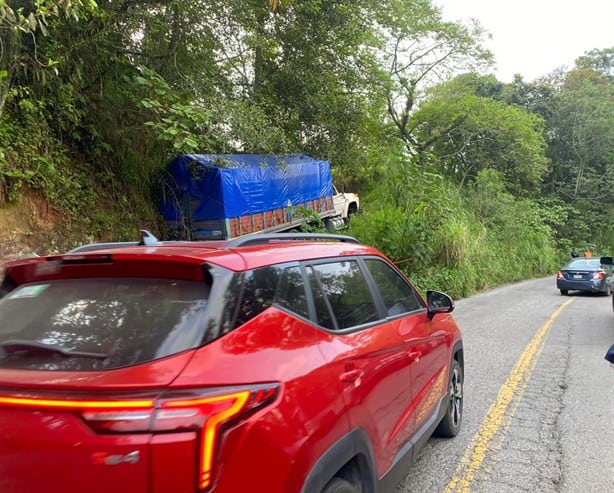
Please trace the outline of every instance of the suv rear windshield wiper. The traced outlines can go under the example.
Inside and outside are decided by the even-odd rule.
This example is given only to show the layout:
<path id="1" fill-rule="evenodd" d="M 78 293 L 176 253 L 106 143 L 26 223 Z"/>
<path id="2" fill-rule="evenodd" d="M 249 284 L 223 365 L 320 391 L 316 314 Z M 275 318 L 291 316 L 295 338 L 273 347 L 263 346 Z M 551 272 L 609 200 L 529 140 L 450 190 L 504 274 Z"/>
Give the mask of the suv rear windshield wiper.
<path id="1" fill-rule="evenodd" d="M 58 354 L 64 357 L 82 357 L 89 358 L 104 359 L 108 357 L 108 355 L 104 353 L 77 351 L 66 349 L 56 345 L 46 344 L 41 342 L 24 339 L 13 339 L 0 342 L 0 358 L 4 355 L 19 353 L 37 354 L 46 353 Z"/>

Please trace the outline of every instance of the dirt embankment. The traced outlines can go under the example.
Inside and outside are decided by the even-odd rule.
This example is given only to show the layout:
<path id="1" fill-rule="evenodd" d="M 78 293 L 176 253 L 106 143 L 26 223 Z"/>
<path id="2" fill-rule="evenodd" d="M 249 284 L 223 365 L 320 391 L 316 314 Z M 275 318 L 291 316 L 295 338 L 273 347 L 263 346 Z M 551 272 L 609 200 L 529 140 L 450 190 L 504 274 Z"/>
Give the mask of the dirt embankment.
<path id="1" fill-rule="evenodd" d="M 61 216 L 53 210 L 45 199 L 33 193 L 28 193 L 17 202 L 0 204 L 0 266 L 6 262 L 24 256 L 53 253 L 64 250 L 68 242 L 66 237 L 63 233 L 65 226 Z"/>

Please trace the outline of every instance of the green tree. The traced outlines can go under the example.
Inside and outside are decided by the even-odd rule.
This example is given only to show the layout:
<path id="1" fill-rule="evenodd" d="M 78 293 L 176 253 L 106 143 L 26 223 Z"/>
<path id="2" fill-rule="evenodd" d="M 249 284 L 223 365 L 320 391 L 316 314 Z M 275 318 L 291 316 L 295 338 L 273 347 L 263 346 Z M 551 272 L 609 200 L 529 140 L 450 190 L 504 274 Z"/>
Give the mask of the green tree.
<path id="1" fill-rule="evenodd" d="M 588 52 L 576 60 L 576 66 L 579 68 L 587 68 L 599 71 L 606 76 L 614 76 L 614 47 L 602 49 L 595 49 Z"/>
<path id="2" fill-rule="evenodd" d="M 40 36 L 48 36 L 50 27 L 57 26 L 56 19 L 63 17 L 77 18 L 81 15 L 96 10 L 96 3 L 92 0 L 0 0 L 0 117 L 2 114 L 7 96 L 16 79 L 23 75 L 33 74 L 34 78 L 44 82 L 48 72 L 53 70 L 57 62 L 39 49 Z"/>
<path id="3" fill-rule="evenodd" d="M 471 76 L 462 76 L 436 88 L 431 96 L 409 120 L 408 125 L 412 133 L 418 136 L 422 152 L 429 157 L 422 160 L 432 163 L 433 167 L 462 186 L 468 181 L 475 179 L 480 171 L 487 168 L 497 170 L 503 177 L 507 190 L 516 195 L 531 195 L 538 192 L 548 168 L 544 153 L 543 120 L 536 115 L 516 106 L 506 104 L 488 97 L 476 95 L 481 79 Z"/>
<path id="4" fill-rule="evenodd" d="M 376 18 L 375 30 L 380 33 L 381 44 L 378 56 L 386 75 L 382 89 L 387 101 L 388 117 L 395 126 L 398 137 L 405 143 L 406 151 L 412 154 L 422 153 L 423 149 L 421 141 L 414 132 L 417 128 L 409 122 L 423 99 L 425 89 L 450 77 L 460 71 L 480 70 L 489 66 L 492 62 L 492 54 L 482 46 L 486 33 L 478 23 L 473 21 L 467 26 L 457 23 L 444 21 L 438 8 L 433 6 L 431 0 L 396 0 L 387 9 L 380 9 Z"/>
<path id="5" fill-rule="evenodd" d="M 364 181 L 374 171 L 369 150 L 383 147 L 388 137 L 380 122 L 385 103 L 380 93 L 373 88 L 373 80 L 380 75 L 372 47 L 378 42 L 373 35 L 370 20 L 382 5 L 371 0 L 347 1 L 332 1 L 310 0 L 281 3 L 270 22 L 270 32 L 255 70 L 257 82 L 255 95 L 261 103 L 283 127 L 293 148 L 330 159 L 342 173 L 346 181 Z"/>
<path id="6" fill-rule="evenodd" d="M 612 125 L 614 118 L 614 78 L 592 68 L 578 68 L 567 73 L 558 90 L 553 106 L 553 113 L 549 123 L 550 146 L 549 153 L 554 165 L 549 181 L 549 188 L 556 194 L 569 200 L 582 198 L 599 203 L 614 203 L 614 129 Z"/>

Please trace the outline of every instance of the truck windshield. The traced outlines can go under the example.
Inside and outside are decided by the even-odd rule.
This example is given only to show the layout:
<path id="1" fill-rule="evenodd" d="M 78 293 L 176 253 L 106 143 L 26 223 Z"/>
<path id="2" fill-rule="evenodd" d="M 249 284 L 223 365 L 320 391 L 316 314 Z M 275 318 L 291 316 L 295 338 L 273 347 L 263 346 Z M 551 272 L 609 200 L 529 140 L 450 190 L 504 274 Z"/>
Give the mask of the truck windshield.
<path id="1" fill-rule="evenodd" d="M 95 278 L 55 280 L 28 284 L 18 287 L 0 300 L 0 349 L 0 368 L 17 368 L 55 370 L 100 370 L 138 364 L 182 351 L 198 344 L 202 336 L 199 326 L 207 305 L 210 287 L 203 282 L 167 279 L 133 278 Z"/>

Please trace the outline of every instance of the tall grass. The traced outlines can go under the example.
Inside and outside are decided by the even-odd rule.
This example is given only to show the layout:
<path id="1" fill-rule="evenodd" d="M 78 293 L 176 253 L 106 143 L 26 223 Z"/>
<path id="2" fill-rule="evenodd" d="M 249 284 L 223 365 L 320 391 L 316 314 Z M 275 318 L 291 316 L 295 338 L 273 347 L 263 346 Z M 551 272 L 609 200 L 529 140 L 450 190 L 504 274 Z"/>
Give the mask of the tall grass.
<path id="1" fill-rule="evenodd" d="M 504 192 L 499 185 L 500 177 L 492 174 L 484 177 L 470 189 L 460 190 L 455 185 L 438 178 L 424 178 L 404 177 L 406 188 L 400 187 L 398 174 L 394 184 L 384 182 L 375 194 L 365 198 L 362 214 L 354 219 L 351 225 L 351 233 L 362 241 L 380 249 L 407 274 L 422 292 L 428 289 L 442 290 L 457 298 L 510 282 L 551 274 L 560 266 L 561 260 L 551 229 L 541 218 L 540 205 L 528 199 L 518 200 Z M 416 186 L 418 181 L 422 181 L 421 186 Z"/>

